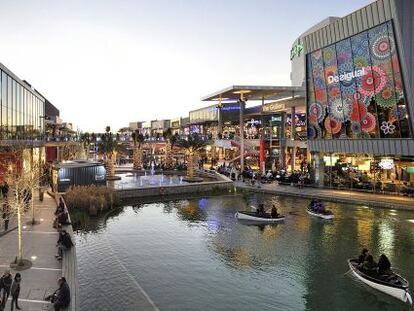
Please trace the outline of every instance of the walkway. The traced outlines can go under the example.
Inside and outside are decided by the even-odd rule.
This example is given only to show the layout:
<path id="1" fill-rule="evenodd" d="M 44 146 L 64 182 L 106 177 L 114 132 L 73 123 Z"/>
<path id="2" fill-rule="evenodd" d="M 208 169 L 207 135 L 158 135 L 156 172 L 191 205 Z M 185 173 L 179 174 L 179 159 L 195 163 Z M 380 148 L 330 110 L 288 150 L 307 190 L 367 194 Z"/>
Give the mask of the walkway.
<path id="1" fill-rule="evenodd" d="M 40 224 L 33 226 L 25 224 L 30 220 L 29 215 L 24 218 L 23 241 L 24 258 L 32 261 L 33 266 L 29 269 L 20 272 L 22 276 L 20 299 L 20 306 L 24 311 L 53 310 L 52 305 L 44 300 L 44 298 L 54 292 L 57 287 L 57 280 L 62 274 L 62 263 L 55 259 L 55 254 L 57 253 L 56 244 L 58 237 L 58 233 L 52 226 L 54 217 L 55 205 L 54 199 L 46 194 L 42 203 L 35 196 L 36 219 L 40 220 Z M 5 269 L 9 268 L 9 264 L 14 260 L 17 253 L 17 230 L 13 230 L 0 237 L 0 273 L 2 274 Z M 5 309 L 10 311 L 10 298 Z M 17 271 L 11 270 L 13 277 Z"/>
<path id="2" fill-rule="evenodd" d="M 316 198 L 328 201 L 355 204 L 363 204 L 368 206 L 390 208 L 399 209 L 414 210 L 414 198 L 394 195 L 389 195 L 343 190 L 328 189 L 307 187 L 300 189 L 297 186 L 281 185 L 275 183 L 269 184 L 262 184 L 259 188 L 250 186 L 241 182 L 234 182 L 237 188 L 250 191 L 280 195 L 292 196 L 304 198 Z"/>

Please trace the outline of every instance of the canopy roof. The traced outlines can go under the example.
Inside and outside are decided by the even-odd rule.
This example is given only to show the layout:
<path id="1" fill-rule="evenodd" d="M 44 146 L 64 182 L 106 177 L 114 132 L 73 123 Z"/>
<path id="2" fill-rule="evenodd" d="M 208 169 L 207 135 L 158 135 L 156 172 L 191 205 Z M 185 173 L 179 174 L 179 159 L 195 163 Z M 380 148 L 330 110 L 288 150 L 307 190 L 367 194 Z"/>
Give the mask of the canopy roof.
<path id="1" fill-rule="evenodd" d="M 239 100 L 242 93 L 245 100 L 276 100 L 289 97 L 300 96 L 305 96 L 305 90 L 303 87 L 287 86 L 253 86 L 239 85 L 235 85 L 226 88 L 217 92 L 213 93 L 202 98 L 202 101 L 220 101 Z"/>

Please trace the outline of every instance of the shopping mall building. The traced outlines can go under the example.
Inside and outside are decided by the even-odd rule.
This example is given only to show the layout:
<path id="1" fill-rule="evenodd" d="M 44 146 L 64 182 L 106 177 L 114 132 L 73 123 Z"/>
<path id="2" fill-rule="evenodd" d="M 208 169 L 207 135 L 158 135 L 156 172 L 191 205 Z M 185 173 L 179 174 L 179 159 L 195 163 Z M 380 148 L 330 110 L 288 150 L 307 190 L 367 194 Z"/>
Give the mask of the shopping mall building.
<path id="1" fill-rule="evenodd" d="M 327 25 L 303 36 L 301 42 L 305 56 L 306 96 L 308 143 L 308 150 L 311 154 L 315 182 L 323 186 L 334 187 L 379 190 L 393 192 L 414 192 L 414 57 L 414 0 L 379 0 L 342 18 L 333 18 Z"/>
<path id="2" fill-rule="evenodd" d="M 24 166 L 29 165 L 30 161 L 45 161 L 44 141 L 45 131 L 45 112 L 47 100 L 27 82 L 20 79 L 4 65 L 0 63 L 0 103 L 1 107 L 0 112 L 0 183 L 4 179 L 4 171 L 12 169 L 18 173 Z M 55 108 L 49 103 L 47 104 L 50 109 Z"/>

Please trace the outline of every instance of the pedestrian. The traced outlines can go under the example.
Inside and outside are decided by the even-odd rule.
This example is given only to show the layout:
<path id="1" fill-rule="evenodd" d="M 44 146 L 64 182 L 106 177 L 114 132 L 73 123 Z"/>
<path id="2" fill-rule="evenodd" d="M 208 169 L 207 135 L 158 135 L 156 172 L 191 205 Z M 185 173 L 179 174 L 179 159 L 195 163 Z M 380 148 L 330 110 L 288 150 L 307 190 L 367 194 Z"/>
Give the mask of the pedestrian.
<path id="1" fill-rule="evenodd" d="M 0 294 L 2 290 L 2 307 L 4 308 L 6 304 L 8 297 L 9 297 L 12 283 L 12 277 L 9 269 L 6 269 L 4 272 L 3 276 L 0 279 Z"/>
<path id="2" fill-rule="evenodd" d="M 68 232 L 64 230 L 62 230 L 59 234 L 59 238 L 57 242 L 58 252 L 59 253 L 55 256 L 58 260 L 62 260 L 63 255 L 63 251 L 69 250 L 73 245 L 73 243 L 70 236 Z"/>
<path id="3" fill-rule="evenodd" d="M 3 211 L 2 216 L 4 223 L 4 231 L 6 231 L 8 230 L 9 220 L 9 215 L 10 211 L 9 210 L 9 206 L 7 198 L 5 198 L 3 204 Z"/>
<path id="4" fill-rule="evenodd" d="M 17 310 L 21 310 L 21 309 L 18 305 L 18 300 L 20 292 L 20 287 L 21 277 L 20 273 L 16 273 L 14 280 L 11 287 L 11 294 L 12 298 L 11 305 L 11 311 L 13 311 L 15 306 Z"/>
<path id="5" fill-rule="evenodd" d="M 9 190 L 9 186 L 7 182 L 8 181 L 4 181 L 4 182 L 1 188 L 1 192 L 3 196 L 3 198 L 7 198 Z"/>

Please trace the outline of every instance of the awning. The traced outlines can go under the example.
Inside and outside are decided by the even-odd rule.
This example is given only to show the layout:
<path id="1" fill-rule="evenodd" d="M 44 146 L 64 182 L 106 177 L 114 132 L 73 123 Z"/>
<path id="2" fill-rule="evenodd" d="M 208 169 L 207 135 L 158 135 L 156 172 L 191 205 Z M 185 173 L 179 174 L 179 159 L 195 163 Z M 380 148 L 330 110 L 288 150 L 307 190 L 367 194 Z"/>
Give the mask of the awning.
<path id="1" fill-rule="evenodd" d="M 241 94 L 243 94 L 244 100 L 277 100 L 285 98 L 300 96 L 305 96 L 305 90 L 303 87 L 287 86 L 257 86 L 235 85 L 224 89 L 206 96 L 202 98 L 202 101 L 232 101 L 240 99 Z"/>

